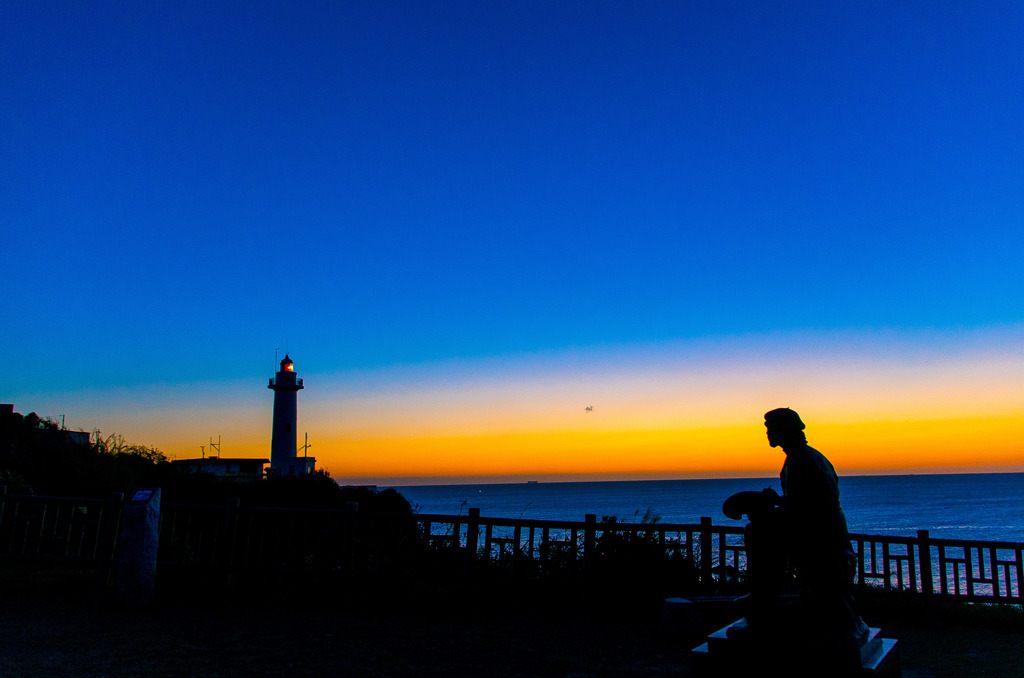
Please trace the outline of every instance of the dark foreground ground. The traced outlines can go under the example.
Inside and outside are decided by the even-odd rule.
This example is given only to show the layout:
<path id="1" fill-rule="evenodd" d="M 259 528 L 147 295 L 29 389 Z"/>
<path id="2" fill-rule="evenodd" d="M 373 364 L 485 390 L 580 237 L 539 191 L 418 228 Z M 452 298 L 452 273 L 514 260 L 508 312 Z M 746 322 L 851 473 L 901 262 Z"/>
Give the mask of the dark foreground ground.
<path id="1" fill-rule="evenodd" d="M 612 613 L 597 607 L 535 605 L 495 593 L 473 593 L 454 604 L 407 596 L 366 596 L 356 605 L 317 597 L 308 585 L 304 604 L 268 602 L 262 592 L 228 598 L 175 591 L 142 610 L 122 610 L 88 586 L 14 575 L 0 570 L 0 677 L 157 677 L 200 676 L 207 678 L 244 676 L 447 677 L 661 677 L 690 675 L 688 650 L 700 641 L 662 623 L 657 612 L 649 608 Z M 925 610 L 909 601 L 862 600 L 866 620 L 901 641 L 905 677 L 1024 676 L 1024 615 L 1018 609 L 998 610 L 939 605 Z"/>

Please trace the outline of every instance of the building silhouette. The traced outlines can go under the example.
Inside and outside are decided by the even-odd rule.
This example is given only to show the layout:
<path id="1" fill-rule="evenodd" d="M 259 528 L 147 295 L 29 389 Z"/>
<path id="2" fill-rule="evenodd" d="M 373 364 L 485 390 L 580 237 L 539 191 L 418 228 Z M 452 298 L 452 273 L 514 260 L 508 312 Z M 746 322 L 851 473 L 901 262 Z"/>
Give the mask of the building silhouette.
<path id="1" fill-rule="evenodd" d="M 264 473 L 264 465 L 270 460 L 255 458 L 223 458 L 215 456 L 205 457 L 199 458 L 172 460 L 171 464 L 182 472 L 198 474 L 208 474 L 223 480 L 239 482 L 249 482 L 262 480 Z"/>

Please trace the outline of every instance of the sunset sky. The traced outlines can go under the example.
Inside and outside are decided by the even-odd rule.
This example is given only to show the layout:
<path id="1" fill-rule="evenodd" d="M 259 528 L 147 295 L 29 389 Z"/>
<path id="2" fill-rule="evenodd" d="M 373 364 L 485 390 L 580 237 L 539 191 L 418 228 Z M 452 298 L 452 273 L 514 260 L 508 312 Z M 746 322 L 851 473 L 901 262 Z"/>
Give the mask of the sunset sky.
<path id="1" fill-rule="evenodd" d="M 765 444 L 762 413 L 790 405 L 807 421 L 809 441 L 828 455 L 841 474 L 1024 470 L 1024 5 L 1014 2 L 375 2 L 0 3 L 0 358 L 0 402 L 156 447 L 176 458 L 192 457 L 220 435 L 224 456 L 269 456 L 275 350 L 289 353 L 306 387 L 299 394 L 299 435 L 308 432 L 312 455 L 340 481 L 391 484 L 479 480 L 720 477 L 777 473 L 782 455 Z"/>

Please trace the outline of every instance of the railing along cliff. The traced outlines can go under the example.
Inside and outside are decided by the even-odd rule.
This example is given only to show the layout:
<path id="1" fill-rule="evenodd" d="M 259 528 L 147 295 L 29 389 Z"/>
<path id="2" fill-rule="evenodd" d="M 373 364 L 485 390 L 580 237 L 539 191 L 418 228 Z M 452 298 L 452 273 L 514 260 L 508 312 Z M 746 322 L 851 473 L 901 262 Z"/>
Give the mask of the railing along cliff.
<path id="1" fill-rule="evenodd" d="M 583 522 L 481 516 L 477 508 L 459 516 L 427 514 L 409 516 L 360 514 L 351 506 L 348 512 L 241 508 L 170 506 L 163 519 L 162 540 L 170 537 L 175 545 L 172 558 L 177 564 L 221 562 L 233 569 L 296 567 L 317 564 L 343 569 L 382 563 L 380 555 L 359 554 L 364 535 L 384 529 L 393 532 L 392 538 L 405 540 L 404 549 L 424 548 L 457 556 L 446 560 L 449 567 L 465 570 L 487 563 L 516 568 L 535 566 L 543 570 L 571 562 L 583 573 L 604 555 L 601 539 L 609 534 L 629 535 L 656 545 L 666 554 L 677 556 L 693 564 L 697 582 L 703 587 L 741 587 L 746 568 L 746 551 L 740 527 L 714 525 L 709 517 L 692 524 L 598 522 L 591 514 Z M 1022 603 L 1021 583 L 1024 579 L 1024 543 L 943 539 L 932 539 L 924 529 L 914 537 L 850 534 L 857 557 L 856 585 L 866 588 L 975 601 Z M 216 557 L 226 537 L 234 544 L 229 556 Z M 161 545 L 161 562 L 168 562 L 172 550 Z M 217 515 L 233 522 L 221 524 Z"/>
<path id="2" fill-rule="evenodd" d="M 122 493 L 113 493 L 109 499 L 56 497 L 27 495 L 8 495 L 5 487 L 0 486 L 0 558 L 11 560 L 65 562 L 73 562 L 96 566 L 103 574 L 113 565 L 123 498 Z"/>
<path id="3" fill-rule="evenodd" d="M 343 510 L 321 510 L 242 507 L 236 500 L 220 505 L 205 506 L 165 503 L 161 508 L 159 567 L 169 574 L 183 568 L 205 573 L 274 570 L 287 572 L 320 571 L 339 572 L 376 571 L 424 561 L 455 574 L 492 565 L 541 573 L 556 570 L 571 575 L 588 573 L 616 555 L 628 558 L 655 553 L 688 566 L 697 587 L 705 589 L 741 588 L 746 568 L 746 554 L 741 527 L 713 525 L 710 517 L 688 524 L 600 522 L 591 514 L 583 522 L 481 516 L 477 508 L 464 515 L 360 513 L 354 503 Z M 849 535 L 858 559 L 856 581 L 858 587 L 970 601 L 1023 603 L 1024 543 L 933 538 L 923 529 L 914 536 Z M 59 561 L 95 565 L 104 573 L 115 560 L 123 496 L 115 495 L 109 500 L 10 495 L 0 486 L 0 560 Z"/>
<path id="4" fill-rule="evenodd" d="M 891 591 L 903 591 L 971 601 L 1023 603 L 1022 586 L 1024 579 L 1024 543 L 975 540 L 932 539 L 927 530 L 919 530 L 916 537 L 904 537 L 851 534 L 850 538 L 858 557 L 857 582 L 862 587 L 873 587 Z"/>
<path id="5" fill-rule="evenodd" d="M 697 524 L 598 522 L 595 515 L 586 515 L 584 522 L 555 520 L 494 518 L 481 516 L 478 509 L 469 509 L 468 515 L 458 516 L 424 514 L 415 516 L 425 540 L 434 548 L 463 548 L 470 564 L 476 561 L 508 563 L 539 561 L 542 565 L 554 557 L 574 556 L 584 570 L 607 551 L 602 548 L 602 538 L 610 534 L 629 535 L 634 545 L 639 539 L 656 546 L 666 555 L 678 557 L 692 564 L 701 584 L 729 585 L 737 582 L 739 573 L 745 569 L 745 547 L 742 542 L 742 528 L 727 526 L 714 526 L 710 518 L 701 518 Z"/>

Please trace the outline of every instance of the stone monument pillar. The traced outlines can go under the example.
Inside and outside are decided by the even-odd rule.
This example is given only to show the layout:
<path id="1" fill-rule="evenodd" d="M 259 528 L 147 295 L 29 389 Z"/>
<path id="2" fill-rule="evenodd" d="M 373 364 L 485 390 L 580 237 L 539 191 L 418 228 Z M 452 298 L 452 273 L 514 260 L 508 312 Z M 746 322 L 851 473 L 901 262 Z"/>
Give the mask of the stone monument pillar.
<path id="1" fill-rule="evenodd" d="M 139 607 L 147 605 L 154 597 L 159 535 L 161 488 L 136 490 L 123 509 L 116 581 L 116 593 L 118 601 L 129 607 Z"/>

